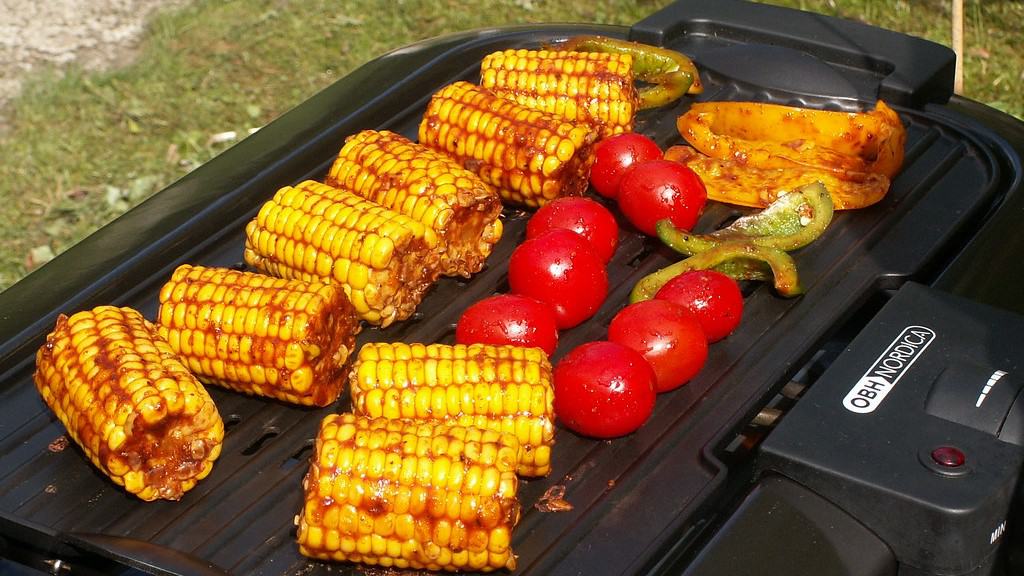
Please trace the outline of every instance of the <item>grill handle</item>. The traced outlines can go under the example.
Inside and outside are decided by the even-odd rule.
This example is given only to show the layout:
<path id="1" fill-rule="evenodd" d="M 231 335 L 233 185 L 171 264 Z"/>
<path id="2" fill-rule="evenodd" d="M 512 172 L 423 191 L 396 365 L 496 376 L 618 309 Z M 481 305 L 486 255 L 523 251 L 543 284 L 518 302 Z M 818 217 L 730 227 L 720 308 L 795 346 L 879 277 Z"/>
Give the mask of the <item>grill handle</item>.
<path id="1" fill-rule="evenodd" d="M 0 511 L 0 556 L 14 555 L 16 560 L 38 569 L 48 566 L 53 570 L 59 571 L 59 566 L 65 565 L 71 569 L 81 565 L 83 574 L 107 573 L 120 567 L 127 567 L 149 574 L 164 576 L 227 576 L 229 573 L 215 565 L 183 552 L 148 542 L 125 537 L 87 533 L 67 533 Z M 100 559 L 116 563 L 117 567 L 109 565 Z"/>
<path id="2" fill-rule="evenodd" d="M 862 70 L 878 78 L 877 97 L 889 103 L 907 107 L 920 108 L 927 103 L 945 103 L 952 96 L 956 56 L 948 47 L 919 38 L 873 27 L 856 22 L 798 10 L 738 0 L 679 0 L 634 25 L 629 32 L 631 40 L 657 45 L 666 45 L 683 35 L 699 35 L 732 40 L 742 44 L 761 44 L 805 51 L 828 63 L 841 68 Z"/>
<path id="3" fill-rule="evenodd" d="M 78 549 L 106 557 L 145 573 L 166 576 L 229 576 L 228 572 L 213 564 L 183 552 L 141 540 L 117 536 L 91 533 L 62 534 L 64 541 Z"/>

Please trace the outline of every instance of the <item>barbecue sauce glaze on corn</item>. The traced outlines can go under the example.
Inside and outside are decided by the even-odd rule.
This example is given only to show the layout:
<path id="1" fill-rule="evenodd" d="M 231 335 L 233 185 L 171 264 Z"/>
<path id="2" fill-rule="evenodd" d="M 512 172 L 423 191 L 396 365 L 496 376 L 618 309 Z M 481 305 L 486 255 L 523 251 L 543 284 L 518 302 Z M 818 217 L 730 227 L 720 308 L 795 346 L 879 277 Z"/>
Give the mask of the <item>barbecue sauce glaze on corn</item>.
<path id="1" fill-rule="evenodd" d="M 346 190 L 417 220 L 435 232 L 439 239 L 440 265 L 442 274 L 468 277 L 481 269 L 494 244 L 501 238 L 502 224 L 499 218 L 502 206 L 496 191 L 473 173 L 463 168 L 449 156 L 412 142 L 403 136 L 389 131 L 364 130 L 348 138 L 329 172 L 326 183 Z"/>
<path id="2" fill-rule="evenodd" d="M 495 571 L 499 569 L 514 569 L 517 563 L 510 547 L 512 530 L 520 518 L 520 504 L 516 496 L 519 447 L 515 437 L 489 430 L 400 420 L 371 419 L 350 414 L 331 414 L 322 421 L 309 470 L 303 482 L 305 494 L 304 508 L 296 519 L 300 553 L 318 559 L 355 562 L 404 569 Z"/>
<path id="3" fill-rule="evenodd" d="M 177 268 L 160 292 L 158 322 L 160 334 L 180 356 L 193 373 L 206 383 L 220 385 L 240 392 L 270 397 L 295 404 L 325 406 L 335 401 L 344 387 L 348 357 L 353 350 L 360 323 L 341 286 L 283 279 L 222 268 L 207 268 L 185 264 Z"/>
<path id="4" fill-rule="evenodd" d="M 542 349 L 513 346 L 382 343 L 367 343 L 361 347 L 350 374 L 352 405 L 355 413 L 372 417 L 441 422 L 462 426 L 475 426 L 515 435 L 524 449 L 517 473 L 525 476 L 545 476 L 550 472 L 554 430 L 552 367 Z"/>
<path id="5" fill-rule="evenodd" d="M 258 270 L 276 277 L 337 283 L 342 286 L 359 316 L 371 324 L 383 326 L 409 317 L 439 274 L 436 233 L 419 222 L 346 191 L 312 181 L 305 181 L 294 187 L 284 187 L 264 206 L 246 228 L 245 262 Z"/>
<path id="6" fill-rule="evenodd" d="M 223 422 L 210 396 L 158 334 L 156 328 L 133 309 L 102 306 L 92 310 L 59 316 L 55 328 L 36 355 L 35 385 L 45 401 L 93 463 L 112 480 L 143 500 L 165 499 L 176 500 L 208 474 L 219 455 L 224 433 Z"/>
<path id="7" fill-rule="evenodd" d="M 597 129 L 599 138 L 632 131 L 638 102 L 632 69 L 634 58 L 629 54 L 590 52 L 510 49 L 490 54 L 483 59 L 481 66 L 481 86 L 492 91 L 495 95 L 512 100 L 521 105 L 563 118 L 571 123 L 592 125 Z"/>
<path id="8" fill-rule="evenodd" d="M 560 196 L 583 194 L 587 186 L 590 167 L 593 161 L 592 147 L 598 137 L 595 128 L 585 124 L 575 125 L 562 119 L 497 96 L 488 90 L 467 82 L 459 81 L 442 88 L 431 99 L 419 127 L 419 143 L 451 155 L 466 168 L 476 173 L 486 182 L 496 187 L 506 202 L 533 207 L 540 206 Z"/>

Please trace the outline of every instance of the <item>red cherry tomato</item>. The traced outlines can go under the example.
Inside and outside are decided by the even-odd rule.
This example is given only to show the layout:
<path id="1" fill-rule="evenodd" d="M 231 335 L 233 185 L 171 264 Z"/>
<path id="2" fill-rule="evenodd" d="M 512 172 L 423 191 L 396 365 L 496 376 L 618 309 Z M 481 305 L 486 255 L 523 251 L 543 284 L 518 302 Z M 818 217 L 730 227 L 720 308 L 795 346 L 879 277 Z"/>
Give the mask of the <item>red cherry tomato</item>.
<path id="1" fill-rule="evenodd" d="M 656 392 L 664 392 L 678 387 L 689 381 L 702 369 L 708 354 L 707 340 L 697 319 L 681 306 L 668 301 L 655 299 L 632 304 L 624 308 L 614 317 L 609 326 L 608 339 L 640 352 L 650 364 L 656 376 Z"/>
<path id="2" fill-rule="evenodd" d="M 679 275 L 668 281 L 655 295 L 655 299 L 670 301 L 685 307 L 695 316 L 702 326 L 709 342 L 715 342 L 724 338 L 734 331 L 741 321 L 743 306 L 743 297 L 738 285 L 733 279 L 719 272 L 711 270 L 693 270 Z"/>
<path id="3" fill-rule="evenodd" d="M 512 345 L 542 348 L 548 355 L 552 354 L 557 346 L 558 334 L 553 310 L 547 304 L 526 296 L 510 294 L 502 294 L 483 299 L 469 306 L 459 319 L 456 328 L 456 342 L 460 344 L 480 343 L 498 345 L 512 344 Z"/>
<path id="4" fill-rule="evenodd" d="M 608 278 L 603 264 L 589 244 L 576 233 L 563 229 L 554 229 L 534 238 L 525 241 L 514 250 L 510 258 L 508 278 L 512 293 L 533 297 L 551 306 L 555 312 L 556 325 L 561 329 L 573 327 L 591 316 L 599 309 L 608 292 Z"/>
<path id="5" fill-rule="evenodd" d="M 643 162 L 663 158 L 662 152 L 656 143 L 648 137 L 635 133 L 625 133 L 609 137 L 599 142 L 595 148 L 595 159 L 591 169 L 590 180 L 596 192 L 605 197 L 614 198 L 618 193 L 623 176 L 635 166 Z"/>
<path id="6" fill-rule="evenodd" d="M 532 239 L 552 229 L 568 229 L 580 235 L 589 242 L 602 262 L 608 262 L 614 254 L 618 241 L 618 228 L 614 217 L 610 211 L 598 202 L 588 198 L 571 196 L 558 198 L 542 206 L 528 221 L 526 231 L 526 239 Z"/>
<path id="7" fill-rule="evenodd" d="M 618 197 L 618 204 L 623 213 L 640 231 L 652 236 L 656 234 L 655 224 L 662 219 L 669 219 L 678 228 L 689 231 L 695 225 L 705 206 L 707 195 L 705 187 L 699 176 L 689 168 L 679 163 L 667 160 L 654 160 L 638 165 L 623 178 Z"/>
<path id="8" fill-rule="evenodd" d="M 652 413 L 655 402 L 654 374 L 650 366 L 639 353 L 622 345 L 607 341 L 588 342 L 570 351 L 554 368 L 553 381 L 555 392 L 554 408 L 557 417 L 563 425 L 582 435 L 598 438 L 611 438 L 631 433 L 642 425 Z"/>

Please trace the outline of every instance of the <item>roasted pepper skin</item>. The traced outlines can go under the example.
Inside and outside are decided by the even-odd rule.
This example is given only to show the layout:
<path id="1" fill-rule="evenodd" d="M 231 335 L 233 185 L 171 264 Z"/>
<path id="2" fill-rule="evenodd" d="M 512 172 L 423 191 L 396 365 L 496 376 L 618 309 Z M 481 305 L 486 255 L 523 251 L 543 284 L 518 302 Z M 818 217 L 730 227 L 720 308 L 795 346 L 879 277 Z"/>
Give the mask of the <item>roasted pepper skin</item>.
<path id="1" fill-rule="evenodd" d="M 699 175 L 707 190 L 708 199 L 734 205 L 763 208 L 778 199 L 780 191 L 790 190 L 816 181 L 824 184 L 831 196 L 836 210 L 855 209 L 869 206 L 883 199 L 891 184 L 890 179 L 883 174 L 851 172 L 837 173 L 826 169 L 798 166 L 786 168 L 758 168 L 748 162 L 705 156 L 689 146 L 679 145 L 670 147 L 664 154 L 665 158 L 685 165 Z"/>
<path id="2" fill-rule="evenodd" d="M 651 85 L 638 89 L 639 109 L 645 109 L 666 105 L 678 99 L 684 94 L 698 94 L 703 92 L 703 87 L 696 67 L 691 60 L 681 53 L 664 48 L 628 41 L 599 36 L 590 36 L 584 35 L 570 38 L 562 42 L 555 43 L 554 47 L 561 50 L 630 54 L 633 58 L 633 72 L 635 78 Z"/>
<path id="3" fill-rule="evenodd" d="M 801 248 L 818 238 L 831 222 L 834 213 L 831 195 L 819 181 L 783 195 L 762 211 L 740 218 L 727 227 L 708 234 L 692 234 L 674 227 L 669 220 L 659 221 L 656 228 L 659 238 L 668 246 L 685 255 L 693 255 L 707 250 L 727 241 L 747 240 L 759 246 L 789 251 Z"/>
<path id="4" fill-rule="evenodd" d="M 684 139 L 703 154 L 718 158 L 732 158 L 743 164 L 764 168 L 815 167 L 834 171 L 840 175 L 847 172 L 883 174 L 891 179 L 902 167 L 906 132 L 897 114 L 882 101 L 878 101 L 875 110 L 857 113 L 820 110 L 756 102 L 732 102 L 716 101 L 696 103 L 677 120 L 677 128 Z"/>
<path id="5" fill-rule="evenodd" d="M 726 261 L 714 267 L 713 270 L 720 272 L 737 281 L 762 281 L 767 282 L 772 281 L 773 275 L 771 267 L 764 261 L 746 258 L 737 258 L 735 259 Z"/>
<path id="6" fill-rule="evenodd" d="M 784 297 L 796 296 L 802 293 L 794 260 L 785 252 L 779 249 L 760 246 L 748 241 L 730 240 L 719 244 L 707 250 L 661 269 L 641 279 L 634 287 L 630 295 L 630 303 L 652 299 L 660 288 L 673 277 L 691 270 L 716 268 L 721 264 L 732 261 L 759 261 L 767 264 L 774 278 L 774 289 Z"/>
<path id="7" fill-rule="evenodd" d="M 906 130 L 896 112 L 879 99 L 874 110 L 854 113 L 811 109 L 758 102 L 696 102 L 676 120 L 679 133 L 696 152 L 684 147 L 675 147 L 666 152 L 666 157 L 685 164 L 701 176 L 708 190 L 709 199 L 746 206 L 763 207 L 775 200 L 777 192 L 817 180 L 822 181 L 832 194 L 835 209 L 856 209 L 872 205 L 883 198 L 903 164 Z"/>

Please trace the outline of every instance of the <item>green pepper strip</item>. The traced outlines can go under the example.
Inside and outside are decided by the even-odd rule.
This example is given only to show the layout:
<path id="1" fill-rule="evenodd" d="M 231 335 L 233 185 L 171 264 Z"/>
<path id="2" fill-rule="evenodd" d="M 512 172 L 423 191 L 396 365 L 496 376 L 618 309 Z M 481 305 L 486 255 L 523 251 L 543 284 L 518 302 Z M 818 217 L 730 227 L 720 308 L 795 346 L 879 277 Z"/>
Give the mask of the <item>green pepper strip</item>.
<path id="1" fill-rule="evenodd" d="M 772 270 L 764 261 L 747 258 L 737 258 L 735 259 L 726 261 L 713 267 L 713 270 L 720 272 L 738 281 L 771 281 L 773 277 Z"/>
<path id="2" fill-rule="evenodd" d="M 779 197 L 762 211 L 738 219 L 726 228 L 704 235 L 690 234 L 674 227 L 669 220 L 658 221 L 656 227 L 659 238 L 668 246 L 685 255 L 693 255 L 707 250 L 725 241 L 747 240 L 757 245 L 787 251 L 794 250 L 805 246 L 820 236 L 830 223 L 834 212 L 831 196 L 819 181 Z"/>
<path id="3" fill-rule="evenodd" d="M 681 53 L 663 48 L 633 42 L 598 36 L 576 36 L 554 45 L 557 49 L 573 51 L 630 54 L 633 58 L 633 71 L 635 79 L 654 85 L 640 88 L 638 92 L 639 105 L 640 109 L 654 108 L 668 104 L 678 99 L 685 93 L 696 94 L 703 91 L 697 69 L 691 60 Z"/>
<path id="4" fill-rule="evenodd" d="M 726 241 L 705 251 L 670 265 L 643 278 L 634 287 L 630 296 L 631 303 L 651 299 L 664 284 L 679 274 L 692 270 L 713 268 L 725 262 L 738 259 L 763 261 L 769 266 L 774 277 L 774 287 L 779 294 L 785 297 L 797 296 L 801 293 L 795 262 L 787 253 L 779 249 L 755 245 L 747 241 Z"/>

